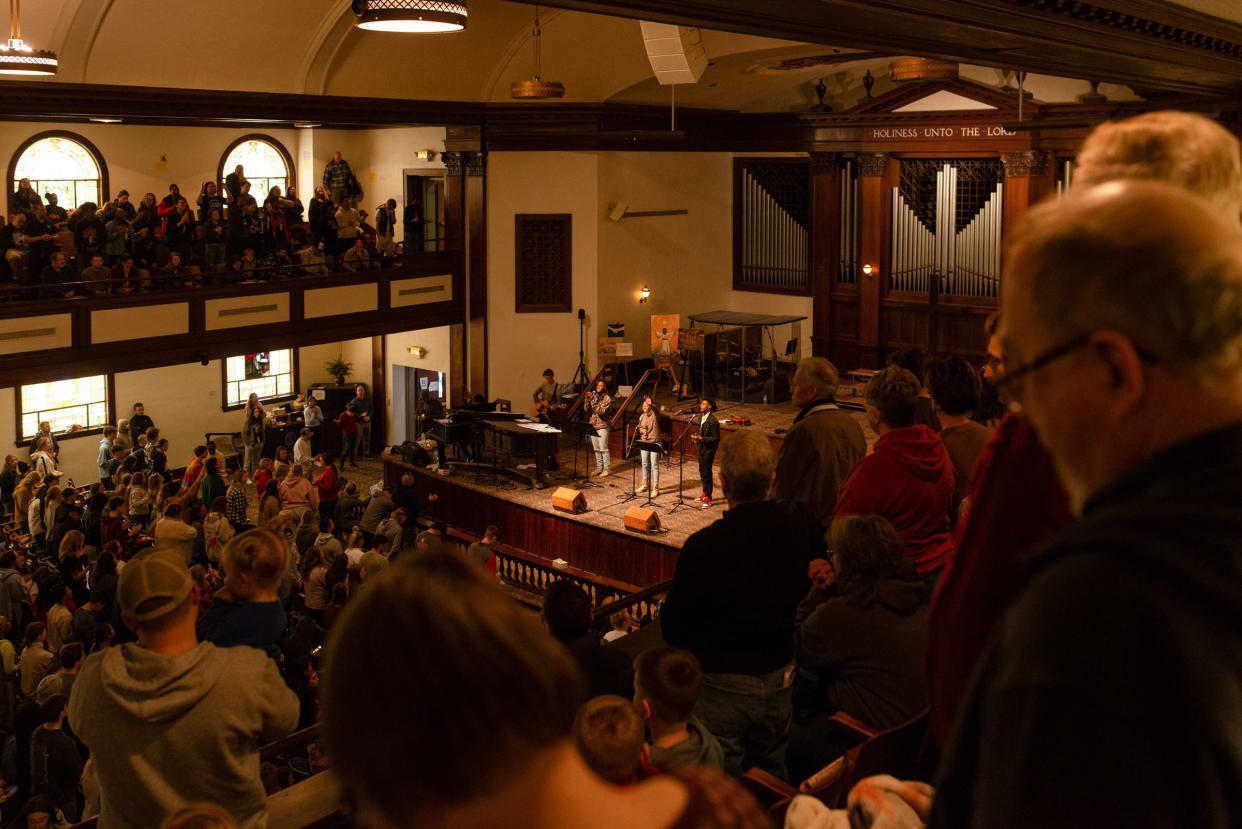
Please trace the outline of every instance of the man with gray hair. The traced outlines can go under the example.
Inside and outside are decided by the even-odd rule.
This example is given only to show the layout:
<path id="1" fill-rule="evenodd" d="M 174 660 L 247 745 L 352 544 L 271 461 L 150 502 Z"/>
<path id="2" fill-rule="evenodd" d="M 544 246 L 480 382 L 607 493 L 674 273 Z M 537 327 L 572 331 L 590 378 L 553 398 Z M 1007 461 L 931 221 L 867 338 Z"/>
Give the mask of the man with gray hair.
<path id="1" fill-rule="evenodd" d="M 785 746 L 792 714 L 791 678 L 796 607 L 811 587 L 807 573 L 810 561 L 825 554 L 820 526 L 802 511 L 795 514 L 767 498 L 777 459 L 766 435 L 742 430 L 724 439 L 719 452 L 721 487 L 729 507 L 723 518 L 690 536 L 683 547 L 661 615 L 663 637 L 670 645 L 691 651 L 703 667 L 702 691 L 694 714 L 723 745 L 726 771 L 738 775 L 753 765 L 783 777 Z"/>
<path id="2" fill-rule="evenodd" d="M 930 826 L 1242 826 L 1242 741 L 1237 724 L 1242 705 L 1242 484 L 1242 237 L 1235 222 L 1183 189 L 1153 181 L 1112 182 L 1033 209 L 1018 225 L 1006 256 L 1000 334 L 1007 360 L 1001 381 L 1047 447 L 1079 519 L 1029 557 L 1025 586 L 995 628 L 949 736 Z"/>
<path id="3" fill-rule="evenodd" d="M 975 660 L 990 637 L 994 625 L 1018 591 L 1024 577 L 1023 562 L 1028 552 L 1070 523 L 1068 501 L 1048 455 L 1025 417 L 1012 411 L 1003 418 L 977 464 L 971 486 L 971 511 L 955 526 L 956 551 L 939 584 L 929 610 L 926 658 L 932 730 L 942 746 L 967 687 Z M 1237 138 L 1215 122 L 1199 114 L 1165 110 L 1099 125 L 1087 138 L 1079 152 L 1073 180 L 1075 189 L 1118 179 L 1155 179 L 1177 184 L 1205 198 L 1226 221 L 1239 223 L 1242 198 L 1242 148 Z M 1000 315 L 992 315 L 986 324 L 988 364 L 983 376 L 994 389 L 1006 368 L 997 329 Z"/>
<path id="4" fill-rule="evenodd" d="M 860 426 L 853 416 L 835 405 L 835 395 L 838 384 L 838 372 L 831 362 L 821 356 L 803 359 L 797 366 L 791 388 L 792 402 L 801 409 L 782 444 L 772 488 L 772 499 L 784 504 L 802 503 L 824 528 L 833 516 L 841 483 L 866 453 L 866 442 Z"/>

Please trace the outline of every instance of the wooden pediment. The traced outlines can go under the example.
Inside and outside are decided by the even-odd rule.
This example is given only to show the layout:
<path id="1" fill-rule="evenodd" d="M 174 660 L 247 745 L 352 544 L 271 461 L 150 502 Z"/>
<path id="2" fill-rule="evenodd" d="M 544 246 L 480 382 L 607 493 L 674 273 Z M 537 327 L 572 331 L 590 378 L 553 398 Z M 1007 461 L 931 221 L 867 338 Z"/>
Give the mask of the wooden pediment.
<path id="1" fill-rule="evenodd" d="M 917 81 L 906 82 L 887 92 L 862 102 L 840 114 L 856 117 L 918 113 L 986 112 L 1007 113 L 1016 112 L 1018 108 L 1017 91 L 1009 92 L 963 79 L 953 80 Z M 1028 117 L 1038 115 L 1044 106 L 1028 99 L 1023 106 Z"/>

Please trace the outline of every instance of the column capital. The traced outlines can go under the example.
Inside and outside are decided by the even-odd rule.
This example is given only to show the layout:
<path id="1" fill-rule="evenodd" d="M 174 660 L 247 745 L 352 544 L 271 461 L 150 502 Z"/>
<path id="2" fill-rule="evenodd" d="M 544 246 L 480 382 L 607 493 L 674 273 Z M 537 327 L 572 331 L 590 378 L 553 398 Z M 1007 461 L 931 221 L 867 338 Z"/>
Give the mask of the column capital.
<path id="1" fill-rule="evenodd" d="M 1044 151 L 1028 150 L 1009 152 L 1001 152 L 1000 157 L 1005 169 L 1006 178 L 1037 177 L 1047 175 L 1050 161 L 1048 153 Z"/>
<path id="2" fill-rule="evenodd" d="M 456 151 L 446 151 L 441 154 L 441 158 L 445 166 L 446 173 L 451 176 L 461 174 L 463 170 L 463 153 Z"/>
<path id="3" fill-rule="evenodd" d="M 480 177 L 486 175 L 486 153 L 480 152 L 465 152 L 463 157 L 466 174 L 473 177 Z"/>

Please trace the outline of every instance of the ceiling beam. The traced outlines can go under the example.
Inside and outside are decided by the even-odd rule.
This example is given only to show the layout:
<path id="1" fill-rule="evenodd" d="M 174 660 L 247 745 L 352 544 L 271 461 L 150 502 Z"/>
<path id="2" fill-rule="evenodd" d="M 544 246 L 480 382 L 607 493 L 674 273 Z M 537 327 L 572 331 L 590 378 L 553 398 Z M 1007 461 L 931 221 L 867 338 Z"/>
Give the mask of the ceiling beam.
<path id="1" fill-rule="evenodd" d="M 1198 94 L 1227 94 L 1242 91 L 1242 25 L 1155 0 L 1100 0 L 1096 3 L 1055 0 L 743 0 L 540 0 L 540 4 L 592 13 L 658 21 L 797 41 L 939 58 L 1001 68 L 1124 84 L 1139 88 Z"/>

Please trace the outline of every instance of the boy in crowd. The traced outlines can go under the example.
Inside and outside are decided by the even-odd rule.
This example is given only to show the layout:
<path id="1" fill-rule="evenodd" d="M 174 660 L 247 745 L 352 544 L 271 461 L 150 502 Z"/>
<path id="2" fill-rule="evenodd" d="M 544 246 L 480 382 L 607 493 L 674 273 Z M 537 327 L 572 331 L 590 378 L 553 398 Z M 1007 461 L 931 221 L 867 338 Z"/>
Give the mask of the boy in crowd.
<path id="1" fill-rule="evenodd" d="M 77 791 L 83 768 L 83 763 L 76 742 L 63 731 L 68 700 L 64 694 L 54 694 L 39 706 L 43 724 L 36 729 L 31 738 L 31 770 L 34 793 L 46 795 L 68 820 L 75 822 L 79 814 Z"/>
<path id="2" fill-rule="evenodd" d="M 573 727 L 573 741 L 586 764 L 601 778 L 616 785 L 632 785 L 639 781 L 646 754 L 644 743 L 644 728 L 642 716 L 630 701 L 616 695 L 603 695 L 591 699 L 579 709 Z M 643 773 L 641 777 L 648 777 L 650 773 Z"/>
<path id="3" fill-rule="evenodd" d="M 221 559 L 225 575 L 223 586 L 214 595 L 211 605 L 197 623 L 198 639 L 223 647 L 244 645 L 262 649 L 275 660 L 279 655 L 279 644 L 286 628 L 286 617 L 278 596 L 278 592 L 286 565 L 286 545 L 275 533 L 257 528 L 240 534 L 225 546 Z"/>
<path id="4" fill-rule="evenodd" d="M 719 742 L 691 713 L 698 700 L 702 674 L 698 659 L 688 651 L 670 647 L 660 647 L 644 651 L 635 662 L 635 705 L 645 719 L 650 738 L 648 749 L 650 765 L 665 772 L 693 765 L 723 769 L 724 755 Z"/>

